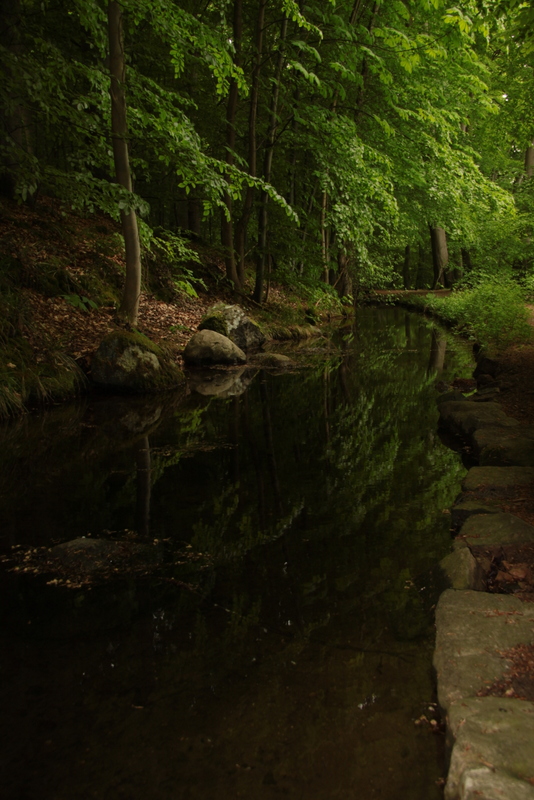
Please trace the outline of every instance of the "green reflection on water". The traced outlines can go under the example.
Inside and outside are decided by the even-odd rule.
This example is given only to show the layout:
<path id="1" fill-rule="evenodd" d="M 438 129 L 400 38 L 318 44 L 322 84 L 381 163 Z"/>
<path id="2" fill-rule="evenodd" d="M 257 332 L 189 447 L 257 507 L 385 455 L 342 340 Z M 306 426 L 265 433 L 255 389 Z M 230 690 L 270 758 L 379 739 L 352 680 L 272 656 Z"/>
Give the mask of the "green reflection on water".
<path id="1" fill-rule="evenodd" d="M 435 381 L 468 372 L 469 356 L 460 344 L 447 340 L 424 319 L 389 309 L 360 311 L 356 328 L 325 353 L 307 353 L 315 367 L 279 376 L 259 373 L 244 394 L 231 397 L 105 402 L 68 409 L 6 429 L 0 464 L 6 490 L 2 500 L 8 544 L 40 545 L 106 531 L 136 530 L 132 540 L 149 544 L 158 555 L 143 578 L 124 569 L 119 576 L 76 591 L 57 590 L 40 579 L 7 577 L 6 628 L 11 650 L 2 661 L 10 735 L 9 797 L 53 798 L 269 798 L 276 795 L 313 800 L 336 798 L 438 798 L 437 738 L 412 721 L 427 711 L 431 699 L 432 601 L 428 570 L 449 550 L 448 517 L 441 512 L 451 502 L 465 469 L 436 436 Z"/>

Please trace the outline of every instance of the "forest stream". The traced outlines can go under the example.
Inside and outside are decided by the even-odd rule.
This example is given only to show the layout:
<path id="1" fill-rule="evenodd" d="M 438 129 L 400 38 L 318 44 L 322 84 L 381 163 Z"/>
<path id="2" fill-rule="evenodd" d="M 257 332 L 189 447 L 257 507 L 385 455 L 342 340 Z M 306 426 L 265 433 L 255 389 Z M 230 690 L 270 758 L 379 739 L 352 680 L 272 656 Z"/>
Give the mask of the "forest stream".
<path id="1" fill-rule="evenodd" d="M 2 796 L 7 800 L 270 800 L 279 796 L 297 800 L 437 800 L 442 796 L 443 742 L 436 719 L 432 662 L 436 563 L 451 550 L 448 512 L 465 471 L 460 456 L 441 443 L 437 433 L 436 382 L 468 375 L 471 356 L 467 346 L 422 317 L 397 308 L 358 310 L 356 323 L 331 344 L 319 339 L 301 345 L 310 366 L 286 373 L 228 373 L 218 380 L 195 384 L 185 397 L 89 398 L 28 416 L 0 427 L 0 545 L 7 558 L 2 573 L 0 689 L 2 714 Z"/>

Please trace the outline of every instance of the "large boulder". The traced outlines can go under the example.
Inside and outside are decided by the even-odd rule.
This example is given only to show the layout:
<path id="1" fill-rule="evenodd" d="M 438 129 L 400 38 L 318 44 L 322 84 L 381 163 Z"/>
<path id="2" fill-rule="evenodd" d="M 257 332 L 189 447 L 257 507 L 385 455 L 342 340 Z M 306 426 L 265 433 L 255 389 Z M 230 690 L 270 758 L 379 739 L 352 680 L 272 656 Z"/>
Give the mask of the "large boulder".
<path id="1" fill-rule="evenodd" d="M 246 354 L 226 336 L 211 330 L 201 330 L 194 334 L 188 343 L 183 353 L 184 362 L 188 365 L 195 366 L 246 364 Z"/>
<path id="2" fill-rule="evenodd" d="M 183 373 L 167 354 L 143 334 L 115 330 L 103 339 L 93 357 L 91 368 L 92 379 L 98 385 L 105 388 L 131 392 L 141 392 L 162 390 L 175 386 L 184 380 Z"/>
<path id="3" fill-rule="evenodd" d="M 214 331 L 228 338 L 243 350 L 260 347 L 264 343 L 266 338 L 258 324 L 248 318 L 240 306 L 234 305 L 217 304 L 208 310 L 199 327 L 199 331 L 206 330 Z"/>

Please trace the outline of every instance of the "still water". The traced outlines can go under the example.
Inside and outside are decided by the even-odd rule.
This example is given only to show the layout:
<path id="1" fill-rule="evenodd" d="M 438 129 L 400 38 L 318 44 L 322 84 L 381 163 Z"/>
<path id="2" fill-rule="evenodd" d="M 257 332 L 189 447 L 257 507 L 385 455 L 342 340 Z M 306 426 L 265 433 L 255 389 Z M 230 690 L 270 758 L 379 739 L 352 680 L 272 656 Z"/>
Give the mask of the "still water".
<path id="1" fill-rule="evenodd" d="M 2 573 L 0 689 L 2 797 L 17 800 L 216 800 L 288 798 L 292 800 L 430 800 L 440 798 L 442 740 L 425 725 L 414 725 L 433 701 L 432 566 L 450 550 L 447 509 L 465 472 L 457 455 L 445 447 L 436 435 L 436 381 L 469 374 L 468 350 L 421 318 L 397 309 L 366 309 L 336 343 L 313 341 L 294 353 L 301 368 L 285 375 L 262 372 L 222 377 L 217 396 L 213 380 L 184 395 L 143 399 L 97 398 L 22 419 L 0 429 L 0 545 L 11 558 Z M 48 549 L 78 538 L 77 548 Z"/>

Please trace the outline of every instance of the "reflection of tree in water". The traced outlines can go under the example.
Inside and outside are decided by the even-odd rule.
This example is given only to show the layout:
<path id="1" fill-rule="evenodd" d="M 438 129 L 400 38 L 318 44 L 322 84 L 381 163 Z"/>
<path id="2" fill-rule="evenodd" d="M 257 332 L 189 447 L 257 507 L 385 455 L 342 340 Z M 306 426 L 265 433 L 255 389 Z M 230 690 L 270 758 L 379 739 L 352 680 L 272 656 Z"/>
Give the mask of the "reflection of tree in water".
<path id="1" fill-rule="evenodd" d="M 210 498 L 197 512 L 191 542 L 195 550 L 210 552 L 216 563 L 236 563 L 245 557 L 252 599 L 261 600 L 264 615 L 275 607 L 279 626 L 286 617 L 303 633 L 328 620 L 331 596 L 347 592 L 347 603 L 353 603 L 353 587 L 369 585 L 370 597 L 381 593 L 408 613 L 406 584 L 425 547 L 430 559 L 439 558 L 443 544 L 443 526 L 435 524 L 436 510 L 447 504 L 457 468 L 456 457 L 428 436 L 436 421 L 433 376 L 428 375 L 425 355 L 431 345 L 431 328 L 420 321 L 404 321 L 404 325 L 357 330 L 343 342 L 334 364 L 297 376 L 266 378 L 252 386 L 247 395 L 233 402 L 232 419 L 239 418 L 239 435 L 232 433 L 232 443 L 238 452 L 240 484 L 227 484 L 223 460 L 211 485 L 220 489 L 206 492 Z M 219 406 L 220 417 L 228 416 L 229 407 Z M 268 573 L 269 588 L 262 582 Z M 291 510 L 283 516 L 281 507 Z"/>
<path id="2" fill-rule="evenodd" d="M 432 334 L 429 363 L 427 370 L 427 375 L 437 377 L 443 372 L 444 366 L 447 343 L 447 339 L 443 331 L 436 328 L 432 330 Z"/>
<path id="3" fill-rule="evenodd" d="M 136 462 L 136 525 L 138 533 L 145 538 L 149 537 L 150 521 L 151 476 L 151 463 L 149 437 L 145 436 L 137 443 Z"/>

